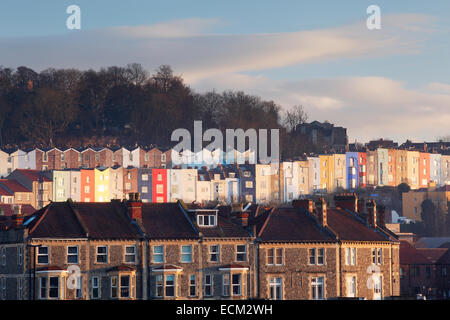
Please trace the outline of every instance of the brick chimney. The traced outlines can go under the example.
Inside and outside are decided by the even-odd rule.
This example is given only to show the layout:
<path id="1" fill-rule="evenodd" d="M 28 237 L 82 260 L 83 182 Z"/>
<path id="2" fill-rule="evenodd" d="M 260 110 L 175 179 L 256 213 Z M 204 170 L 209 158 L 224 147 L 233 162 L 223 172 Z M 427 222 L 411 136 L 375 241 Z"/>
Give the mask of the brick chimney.
<path id="1" fill-rule="evenodd" d="M 375 228 L 376 228 L 377 224 L 377 210 L 375 200 L 371 199 L 367 201 L 367 206 L 366 204 L 367 210 L 367 221 L 369 225 Z"/>
<path id="2" fill-rule="evenodd" d="M 296 200 L 293 200 L 292 202 L 292 206 L 295 208 L 302 208 L 310 212 L 310 213 L 314 213 L 314 203 L 312 200 L 308 199 L 300 199 Z"/>
<path id="3" fill-rule="evenodd" d="M 233 219 L 240 225 L 244 227 L 247 227 L 248 225 L 248 220 L 249 214 L 243 210 L 243 204 L 241 203 L 237 203 L 239 204 L 232 204 L 232 212 L 231 214 Z"/>
<path id="4" fill-rule="evenodd" d="M 344 194 L 339 194 L 335 196 L 334 197 L 335 206 L 338 207 L 349 210 L 353 212 L 358 212 L 358 198 L 356 194 L 354 193 L 342 193 Z"/>
<path id="5" fill-rule="evenodd" d="M 17 205 L 15 206 L 14 207 L 14 213 L 11 218 L 12 218 L 12 223 L 11 227 L 14 228 L 21 228 L 23 223 L 23 216 L 21 210 L 21 205 Z"/>
<path id="6" fill-rule="evenodd" d="M 132 220 L 141 220 L 142 218 L 142 202 L 140 199 L 140 194 L 138 193 L 129 193 L 129 198 L 127 202 L 126 201 L 127 211 L 129 215 Z"/>
<path id="7" fill-rule="evenodd" d="M 358 213 L 363 214 L 364 214 L 365 210 L 365 202 L 363 198 L 359 198 L 361 199 L 357 199 L 357 203 Z"/>
<path id="8" fill-rule="evenodd" d="M 326 227 L 327 225 L 327 204 L 324 198 L 319 198 L 315 205 L 316 205 L 316 214 L 318 221 L 321 226 Z"/>

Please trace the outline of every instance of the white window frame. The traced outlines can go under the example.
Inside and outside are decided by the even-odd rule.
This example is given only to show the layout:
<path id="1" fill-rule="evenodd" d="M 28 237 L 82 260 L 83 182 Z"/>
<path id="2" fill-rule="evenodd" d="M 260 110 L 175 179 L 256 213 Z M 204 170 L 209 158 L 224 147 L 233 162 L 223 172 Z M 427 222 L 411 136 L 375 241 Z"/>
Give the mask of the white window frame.
<path id="1" fill-rule="evenodd" d="M 70 264 L 79 264 L 79 247 L 77 246 L 67 246 L 67 252 L 66 250 L 67 256 L 67 263 Z M 77 261 L 75 262 L 70 262 L 68 258 L 72 256 L 76 256 Z M 72 253 L 69 253 L 69 248 L 76 248 L 77 250 L 76 254 Z"/>
<path id="2" fill-rule="evenodd" d="M 40 265 L 48 265 L 50 262 L 50 247 L 48 246 L 39 246 L 41 247 L 37 247 L 36 253 L 37 257 L 36 259 L 36 263 Z M 45 263 L 39 262 L 39 258 L 41 257 L 45 257 L 46 256 L 47 258 L 47 262 Z M 43 254 L 38 251 L 43 248 L 47 248 L 47 253 L 45 254 Z"/>
<path id="3" fill-rule="evenodd" d="M 270 300 L 283 300 L 283 278 L 281 277 L 271 277 L 269 280 L 269 286 L 270 296 Z M 280 295 L 278 298 L 277 294 L 277 290 L 278 286 L 280 290 L 279 291 Z"/>
<path id="4" fill-rule="evenodd" d="M 99 299 L 101 298 L 100 281 L 100 277 L 98 276 L 93 276 L 91 279 L 91 298 L 94 299 Z M 97 289 L 97 295 L 95 298 L 94 293 L 94 289 Z M 97 285 L 94 284 L 94 279 L 96 279 L 97 283 Z"/>
<path id="5" fill-rule="evenodd" d="M 109 261 L 109 247 L 106 245 L 102 245 L 104 246 L 97 246 L 96 249 L 96 256 L 95 263 L 100 264 L 107 264 Z M 106 256 L 106 261 L 104 262 L 99 262 L 98 260 L 99 256 Z M 106 248 L 106 253 L 99 253 L 99 248 Z"/>
<path id="6" fill-rule="evenodd" d="M 238 244 L 240 245 L 236 245 L 235 250 L 236 248 L 236 262 L 246 262 L 247 260 L 247 245 L 245 244 Z M 244 251 L 239 251 L 239 247 L 242 246 L 244 247 Z M 244 259 L 239 259 L 239 256 L 242 255 L 244 256 Z"/>
<path id="7" fill-rule="evenodd" d="M 191 245 L 181 245 L 180 248 L 180 262 L 183 263 L 192 263 L 193 261 L 193 246 Z M 185 256 L 190 256 L 190 261 L 183 261 L 183 257 L 187 257 Z M 190 252 L 189 253 L 183 252 L 183 248 L 190 248 Z"/>
<path id="8" fill-rule="evenodd" d="M 230 278 L 230 274 L 228 273 L 226 273 L 222 275 L 222 296 L 226 296 L 226 297 L 231 295 Z"/>
<path id="9" fill-rule="evenodd" d="M 220 261 L 220 246 L 219 244 L 215 244 L 213 245 L 209 245 L 209 261 L 215 263 L 221 262 Z M 214 260 L 213 261 L 213 256 L 216 256 L 216 259 Z M 213 248 L 216 248 L 216 251 L 212 251 Z"/>
<path id="10" fill-rule="evenodd" d="M 213 278 L 212 274 L 205 274 L 204 279 L 204 296 L 209 297 L 213 296 Z M 209 287 L 209 294 L 206 294 L 206 288 Z M 207 279 L 209 278 L 209 280 L 207 283 Z"/>
<path id="11" fill-rule="evenodd" d="M 130 264 L 136 264 L 137 260 L 136 250 L 136 246 L 134 245 L 126 245 L 124 249 L 124 262 Z M 127 250 L 129 248 L 133 248 L 133 253 L 128 253 Z M 133 257 L 133 261 L 127 261 L 127 257 Z"/>
<path id="12" fill-rule="evenodd" d="M 152 262 L 155 263 L 163 263 L 165 262 L 165 258 L 164 253 L 165 253 L 165 249 L 164 245 L 155 245 L 153 246 L 152 247 Z M 162 252 L 160 253 L 155 253 L 155 248 L 157 248 L 162 247 Z M 155 260 L 155 256 L 160 256 L 162 257 L 162 261 L 157 261 Z"/>

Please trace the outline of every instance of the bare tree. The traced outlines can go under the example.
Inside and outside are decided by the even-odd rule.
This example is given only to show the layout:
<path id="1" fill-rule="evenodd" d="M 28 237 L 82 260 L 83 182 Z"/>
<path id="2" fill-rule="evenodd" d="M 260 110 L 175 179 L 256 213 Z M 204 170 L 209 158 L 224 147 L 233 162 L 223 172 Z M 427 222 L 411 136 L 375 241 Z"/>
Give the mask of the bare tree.
<path id="1" fill-rule="evenodd" d="M 285 111 L 284 117 L 283 120 L 283 124 L 289 132 L 290 132 L 294 131 L 297 126 L 298 125 L 306 122 L 308 118 L 308 116 L 304 109 L 302 105 L 295 105 L 289 110 Z"/>

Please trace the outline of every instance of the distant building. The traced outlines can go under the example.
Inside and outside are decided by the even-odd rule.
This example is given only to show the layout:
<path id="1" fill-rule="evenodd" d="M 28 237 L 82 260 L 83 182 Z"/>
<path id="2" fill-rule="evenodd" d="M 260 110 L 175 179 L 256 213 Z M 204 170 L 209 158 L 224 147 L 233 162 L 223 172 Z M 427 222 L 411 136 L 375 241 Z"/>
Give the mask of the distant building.
<path id="1" fill-rule="evenodd" d="M 347 129 L 342 127 L 336 127 L 332 124 L 327 122 L 322 123 L 317 121 L 312 121 L 314 122 L 300 124 L 295 128 L 295 132 L 303 139 L 307 139 L 311 143 L 316 146 L 322 146 L 326 150 L 330 150 L 332 149 L 336 152 L 345 152 L 348 144 Z"/>

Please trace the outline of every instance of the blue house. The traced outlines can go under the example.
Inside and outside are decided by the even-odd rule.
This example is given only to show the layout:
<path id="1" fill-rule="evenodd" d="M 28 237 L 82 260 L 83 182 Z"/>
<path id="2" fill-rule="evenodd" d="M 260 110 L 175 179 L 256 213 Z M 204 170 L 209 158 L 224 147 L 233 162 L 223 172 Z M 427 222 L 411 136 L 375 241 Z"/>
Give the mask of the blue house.
<path id="1" fill-rule="evenodd" d="M 353 190 L 358 188 L 359 184 L 359 153 L 357 152 L 346 152 L 346 165 L 347 177 L 346 181 L 347 181 L 346 189 Z"/>

